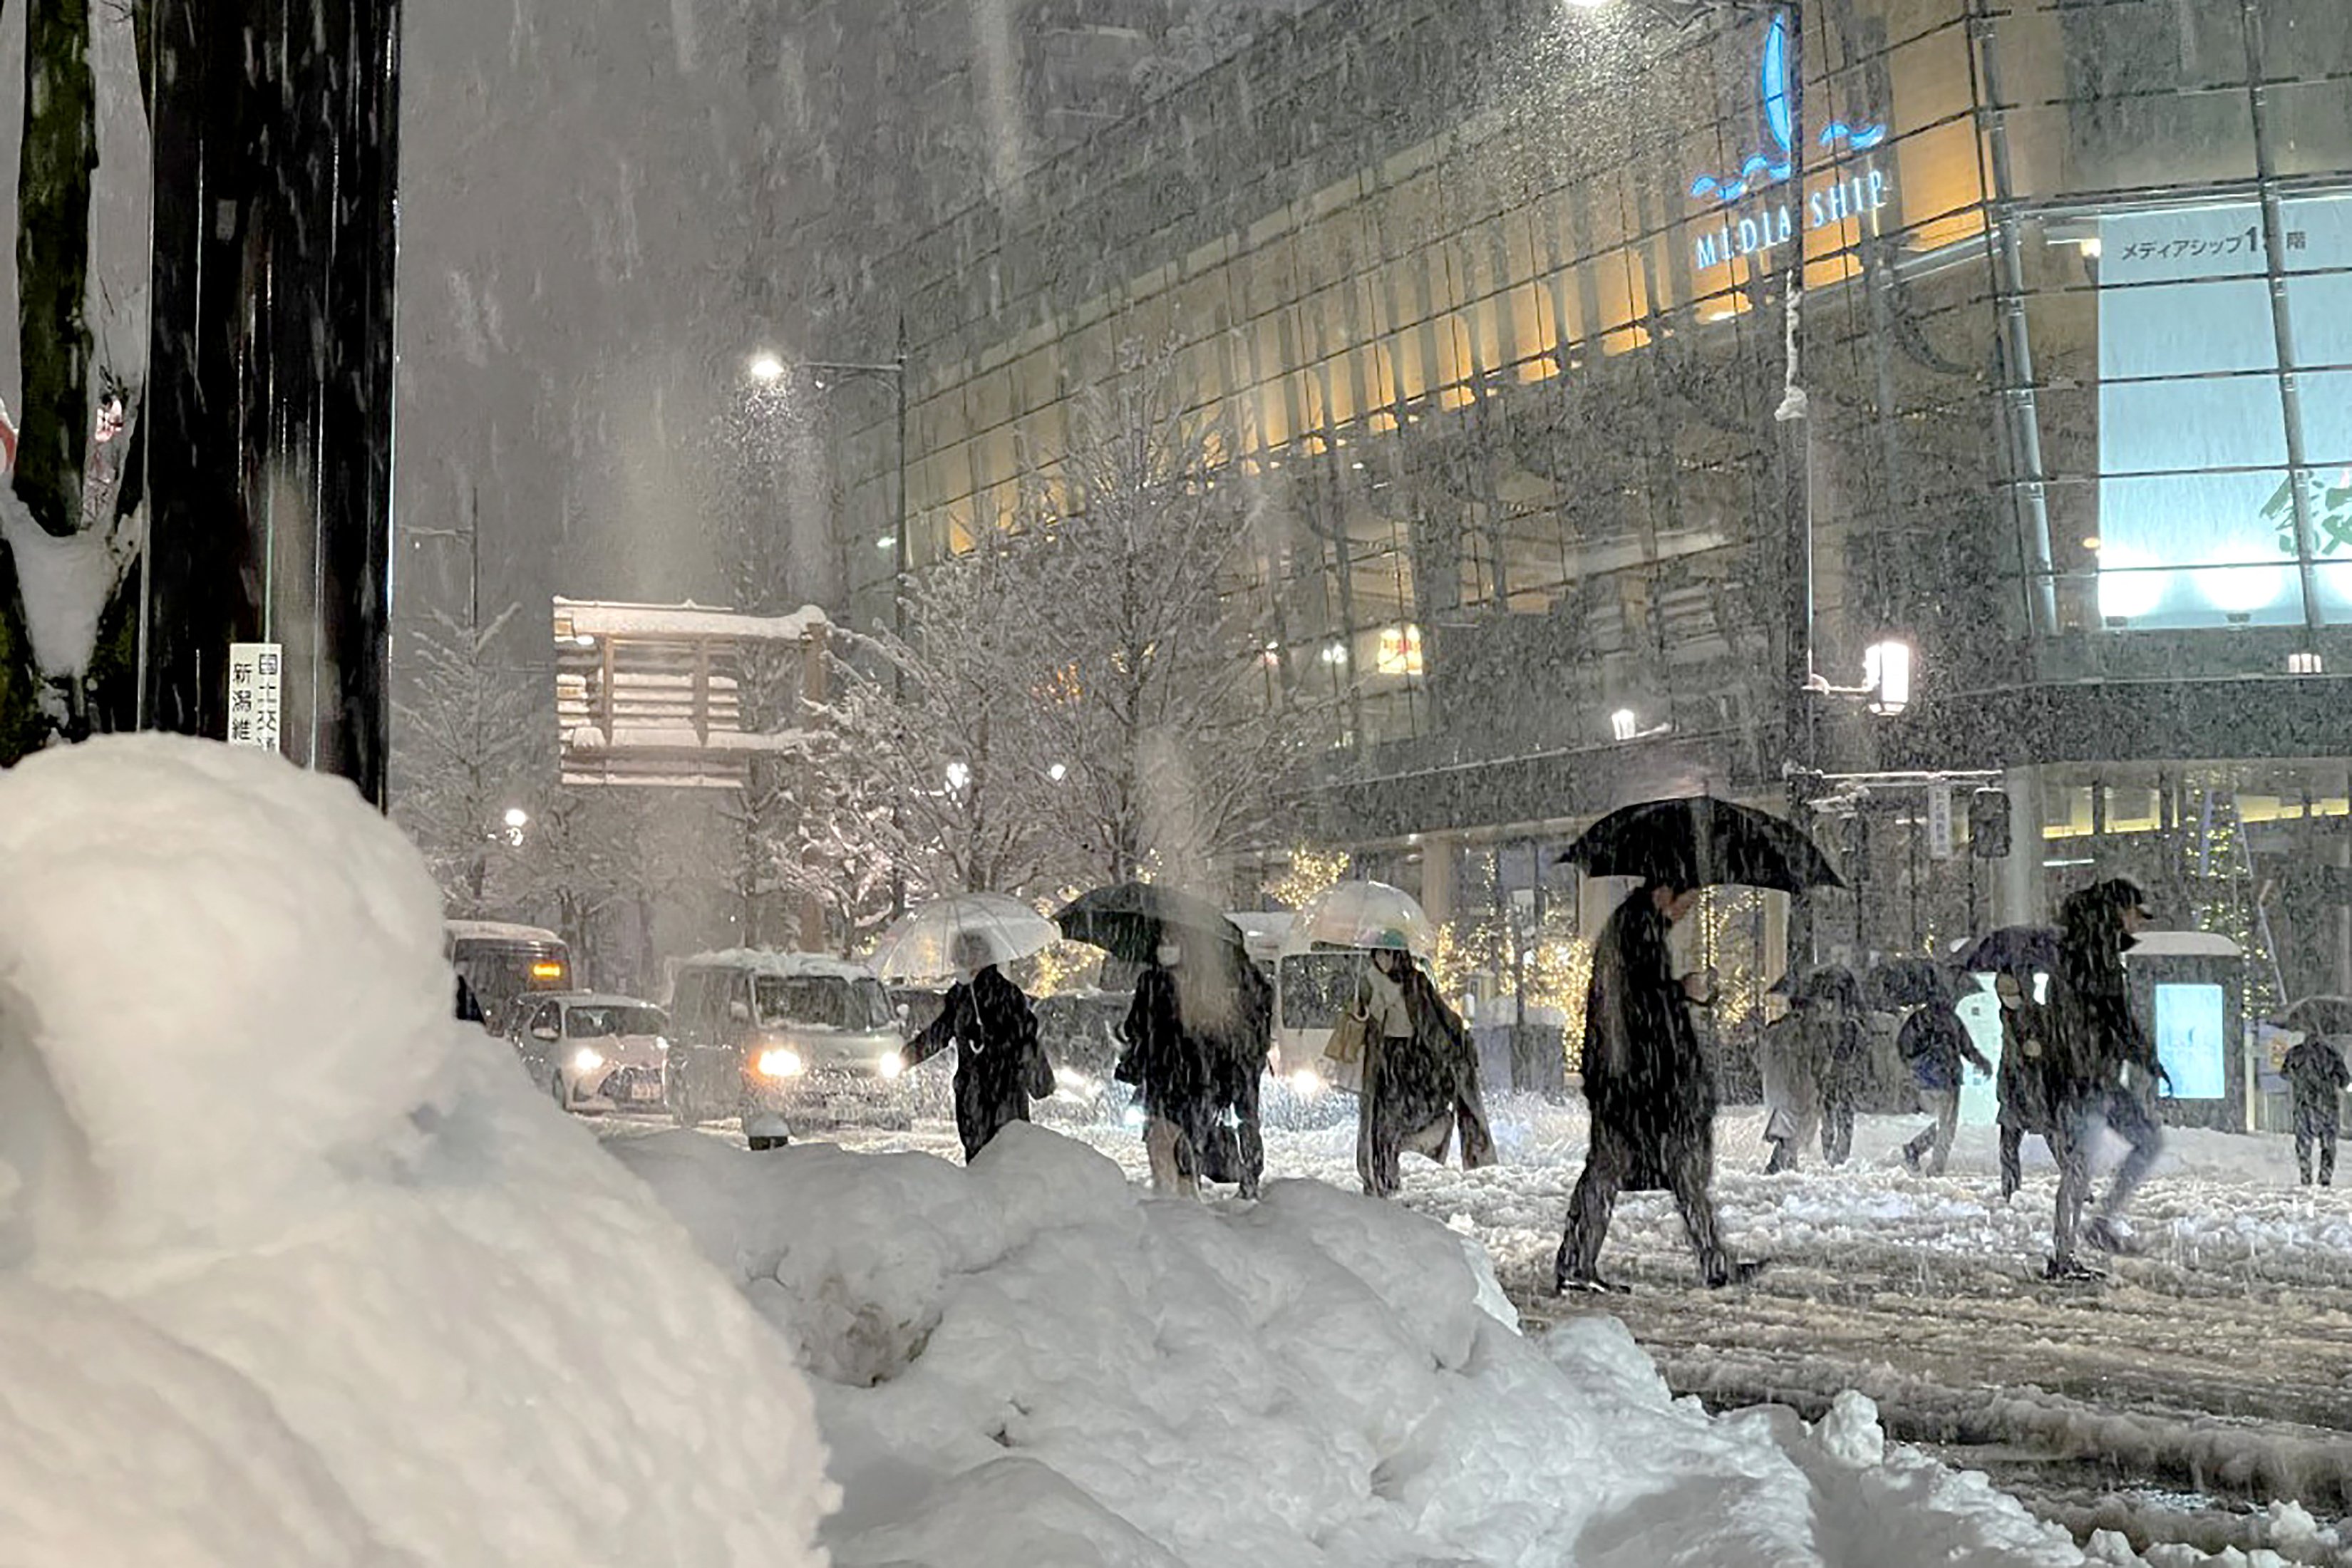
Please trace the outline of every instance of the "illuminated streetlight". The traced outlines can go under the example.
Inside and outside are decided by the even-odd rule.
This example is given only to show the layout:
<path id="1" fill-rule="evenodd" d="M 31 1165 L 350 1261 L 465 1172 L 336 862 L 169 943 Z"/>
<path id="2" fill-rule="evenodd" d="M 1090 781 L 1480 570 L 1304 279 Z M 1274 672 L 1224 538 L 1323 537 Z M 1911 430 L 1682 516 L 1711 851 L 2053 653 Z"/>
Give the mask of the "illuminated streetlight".
<path id="1" fill-rule="evenodd" d="M 772 383 L 783 377 L 786 367 L 779 357 L 772 353 L 761 353 L 752 358 L 749 366 L 749 373 L 755 380 L 764 383 Z"/>
<path id="2" fill-rule="evenodd" d="M 1912 694 L 1914 650 L 1907 642 L 1890 637 L 1872 645 L 1865 650 L 1864 685 L 1869 693 L 1865 704 L 1872 713 L 1886 716 L 1900 715 L 1909 705 Z"/>
<path id="3" fill-rule="evenodd" d="M 520 806 L 509 808 L 504 815 L 505 825 L 510 829 L 520 830 L 528 825 L 530 819 L 529 813 Z"/>

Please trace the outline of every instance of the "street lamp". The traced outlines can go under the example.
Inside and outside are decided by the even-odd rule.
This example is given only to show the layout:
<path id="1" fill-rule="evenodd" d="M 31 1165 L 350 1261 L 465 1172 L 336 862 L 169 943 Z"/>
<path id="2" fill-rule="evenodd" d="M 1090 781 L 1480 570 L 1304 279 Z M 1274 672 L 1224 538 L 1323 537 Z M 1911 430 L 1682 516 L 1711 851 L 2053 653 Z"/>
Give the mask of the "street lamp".
<path id="1" fill-rule="evenodd" d="M 773 352 L 756 352 L 746 368 L 754 381 L 772 385 L 794 369 L 808 374 L 815 390 L 826 392 L 842 381 L 866 375 L 887 378 L 893 385 L 895 426 L 894 525 L 890 533 L 877 539 L 877 546 L 893 553 L 892 632 L 902 644 L 906 636 L 906 591 L 908 568 L 907 336 L 903 315 L 898 322 L 896 355 L 889 362 L 845 362 L 800 361 L 789 364 Z M 905 873 L 898 871 L 893 877 L 893 917 L 906 912 Z M 893 659 L 893 697 L 904 698 L 904 670 Z M 894 827 L 898 822 L 898 810 L 894 805 L 892 815 Z"/>

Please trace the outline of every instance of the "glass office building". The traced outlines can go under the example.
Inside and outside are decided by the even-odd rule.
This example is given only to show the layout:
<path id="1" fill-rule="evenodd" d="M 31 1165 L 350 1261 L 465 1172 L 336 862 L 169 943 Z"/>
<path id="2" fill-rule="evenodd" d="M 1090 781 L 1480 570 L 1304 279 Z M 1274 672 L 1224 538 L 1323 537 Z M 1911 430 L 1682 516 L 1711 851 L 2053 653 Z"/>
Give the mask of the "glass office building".
<path id="1" fill-rule="evenodd" d="M 866 342 L 905 324 L 911 401 L 904 467 L 912 566 L 966 545 L 1066 440 L 1068 391 L 1116 364 L 1120 343 L 1172 344 L 1190 396 L 1228 409 L 1246 433 L 1235 467 L 1267 500 L 1264 551 L 1233 591 L 1265 595 L 1281 623 L 1280 677 L 1329 685 L 1346 731 L 1315 793 L 1315 833 L 1449 907 L 1539 908 L 1557 892 L 1544 847 L 1622 798 L 1692 785 L 1780 801 L 1796 756 L 1862 890 L 1826 921 L 1866 947 L 1906 950 L 1991 919 L 2029 919 L 2093 870 L 2134 870 L 2191 921 L 2254 937 L 2283 993 L 2352 989 L 2347 804 L 2352 750 L 2352 40 L 2337 0 L 1830 0 L 1663 27 L 1634 0 L 1590 8 L 1545 0 L 1328 0 L 877 264 L 850 331 Z M 840 549 L 859 619 L 887 605 L 898 450 L 880 416 L 846 443 Z M 1807 660 L 1827 686 L 1861 685 L 1866 647 L 1895 637 L 1916 648 L 1916 692 L 1900 715 L 1794 689 Z M 2001 791 L 2016 852 L 1972 863 L 1963 809 L 1950 862 L 1928 798 L 1937 773 L 1962 794 Z M 1785 471 L 1782 286 L 1801 246 L 1802 472 Z"/>

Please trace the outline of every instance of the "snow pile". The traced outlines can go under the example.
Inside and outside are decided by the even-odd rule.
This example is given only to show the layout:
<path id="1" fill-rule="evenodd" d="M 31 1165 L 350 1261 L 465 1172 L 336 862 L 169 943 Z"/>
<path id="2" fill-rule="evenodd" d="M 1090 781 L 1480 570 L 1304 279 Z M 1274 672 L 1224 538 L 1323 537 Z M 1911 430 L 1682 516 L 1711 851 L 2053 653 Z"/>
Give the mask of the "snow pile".
<path id="1" fill-rule="evenodd" d="M 672 1131 L 609 1143 L 728 1269 L 810 1373 L 845 1503 L 826 1532 L 836 1563 L 971 1568 L 1480 1564 L 1740 1568 L 1740 1564 L 2081 1563 L 2071 1540 L 1977 1478 L 1885 1444 L 1867 1401 L 1848 1401 L 1815 1433 L 1784 1408 L 1719 1418 L 1670 1396 L 1654 1368 L 1614 1320 L 1590 1317 L 1532 1342 L 1518 1335 L 1477 1246 L 1436 1221 L 1312 1181 L 1276 1182 L 1258 1204 L 1212 1207 L 1146 1197 L 1103 1155 L 1039 1127 L 1014 1124 L 968 1171 L 922 1152 L 866 1154 L 819 1144 L 756 1155 L 710 1138 Z"/>
<path id="2" fill-rule="evenodd" d="M 436 890 L 412 849 L 347 788 L 259 753 L 143 737 L 47 752 L 0 777 L 0 1563 L 291 1564 L 805 1564 L 827 1488 L 805 1385 L 773 1337 L 628 1176 L 530 1087 L 503 1047 L 452 1021 Z"/>

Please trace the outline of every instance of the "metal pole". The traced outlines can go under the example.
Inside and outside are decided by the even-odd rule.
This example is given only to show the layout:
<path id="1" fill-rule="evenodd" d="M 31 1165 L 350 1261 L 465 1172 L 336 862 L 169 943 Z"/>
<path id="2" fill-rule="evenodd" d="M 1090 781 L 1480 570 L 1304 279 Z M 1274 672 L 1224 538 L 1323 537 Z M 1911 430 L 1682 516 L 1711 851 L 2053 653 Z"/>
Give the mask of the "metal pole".
<path id="1" fill-rule="evenodd" d="M 1786 630 L 1784 655 L 1789 807 L 1792 822 L 1803 827 L 1816 756 L 1812 705 L 1814 596 L 1809 478 L 1809 412 L 1802 377 L 1801 329 L 1805 252 L 1804 196 L 1808 132 L 1805 102 L 1804 37 L 1808 8 L 1791 5 L 1786 58 L 1791 138 L 1790 177 L 1792 231 L 1785 246 L 1783 299 L 1784 379 L 1780 402 L 1774 413 L 1781 472 Z M 1794 954 L 1810 963 L 1813 945 L 1811 913 L 1805 897 L 1792 900 L 1790 935 Z"/>
<path id="2" fill-rule="evenodd" d="M 896 450 L 894 554 L 892 608 L 894 635 L 902 646 L 906 637 L 906 590 L 909 562 L 908 491 L 908 429 L 907 342 L 905 320 L 902 312 L 898 321 L 894 382 L 896 393 Z M 907 908 L 906 875 L 902 858 L 894 864 L 892 889 L 894 921 L 904 915 Z M 894 700 L 904 703 L 904 666 L 893 660 Z M 893 841 L 899 837 L 901 809 L 894 795 L 892 809 Z"/>

